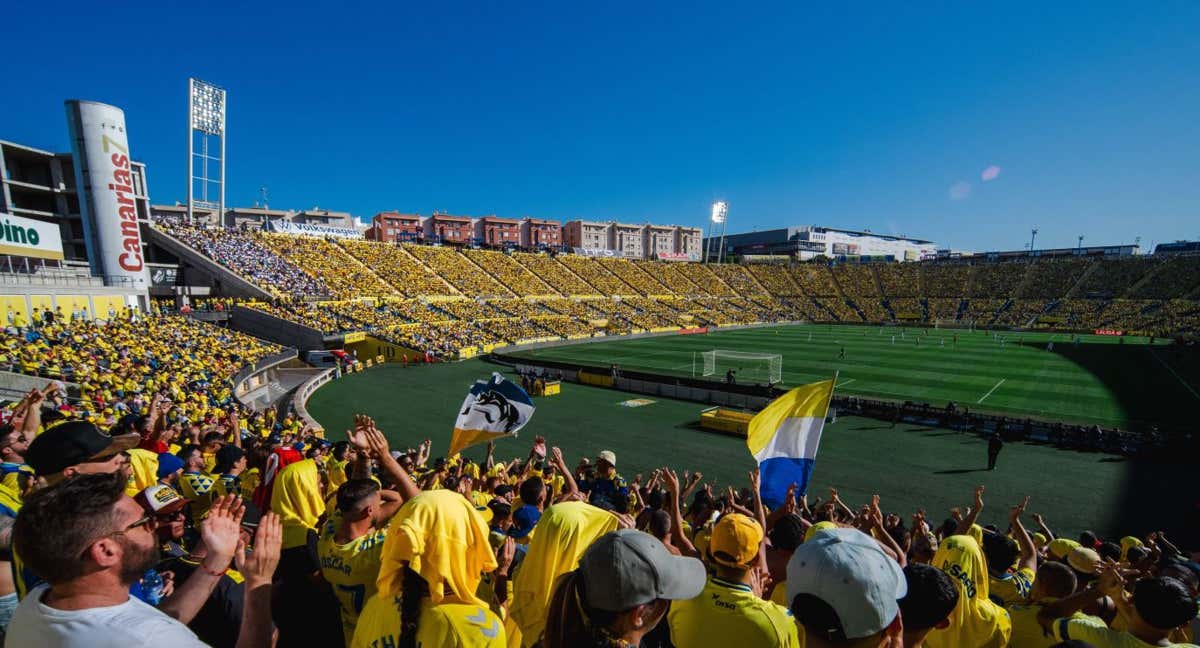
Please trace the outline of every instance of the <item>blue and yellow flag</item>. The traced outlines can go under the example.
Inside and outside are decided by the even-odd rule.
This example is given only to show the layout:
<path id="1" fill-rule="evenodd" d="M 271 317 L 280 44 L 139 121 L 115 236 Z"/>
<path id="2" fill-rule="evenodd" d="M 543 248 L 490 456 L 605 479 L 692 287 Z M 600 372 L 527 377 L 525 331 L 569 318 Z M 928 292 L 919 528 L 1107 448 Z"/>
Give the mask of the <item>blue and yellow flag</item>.
<path id="1" fill-rule="evenodd" d="M 466 397 L 457 418 L 448 455 L 452 456 L 472 445 L 488 441 L 501 436 L 514 436 L 531 418 L 535 410 L 532 400 L 520 386 L 508 381 L 498 373 L 494 373 L 489 381 L 476 381 Z"/>
<path id="2" fill-rule="evenodd" d="M 773 401 L 750 421 L 747 441 L 750 452 L 759 463 L 761 496 L 767 507 L 776 508 L 784 503 L 789 486 L 794 483 L 798 484 L 797 495 L 806 493 L 834 386 L 835 379 L 799 386 Z"/>

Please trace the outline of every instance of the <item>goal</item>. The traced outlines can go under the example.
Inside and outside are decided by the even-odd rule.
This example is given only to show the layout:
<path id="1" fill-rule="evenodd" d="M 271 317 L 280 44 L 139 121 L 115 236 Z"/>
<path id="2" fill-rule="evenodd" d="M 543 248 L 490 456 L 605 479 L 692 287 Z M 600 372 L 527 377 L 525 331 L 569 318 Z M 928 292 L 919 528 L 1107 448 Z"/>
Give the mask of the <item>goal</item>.
<path id="1" fill-rule="evenodd" d="M 721 350 L 701 352 L 702 366 L 701 376 L 714 376 L 723 381 L 729 369 L 733 371 L 736 382 L 743 384 L 776 384 L 781 382 L 782 364 L 782 356 L 778 354 L 741 352 Z"/>

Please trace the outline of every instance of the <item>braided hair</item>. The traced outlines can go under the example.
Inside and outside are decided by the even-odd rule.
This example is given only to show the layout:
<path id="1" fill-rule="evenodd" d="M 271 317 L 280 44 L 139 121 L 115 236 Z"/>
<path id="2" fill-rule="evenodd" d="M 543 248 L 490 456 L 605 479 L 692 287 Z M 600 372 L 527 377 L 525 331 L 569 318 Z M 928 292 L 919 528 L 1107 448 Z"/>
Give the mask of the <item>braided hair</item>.
<path id="1" fill-rule="evenodd" d="M 398 648 L 417 648 L 418 620 L 419 620 L 421 600 L 429 594 L 428 583 L 405 563 L 400 604 L 400 626 L 401 630 L 398 643 Z"/>

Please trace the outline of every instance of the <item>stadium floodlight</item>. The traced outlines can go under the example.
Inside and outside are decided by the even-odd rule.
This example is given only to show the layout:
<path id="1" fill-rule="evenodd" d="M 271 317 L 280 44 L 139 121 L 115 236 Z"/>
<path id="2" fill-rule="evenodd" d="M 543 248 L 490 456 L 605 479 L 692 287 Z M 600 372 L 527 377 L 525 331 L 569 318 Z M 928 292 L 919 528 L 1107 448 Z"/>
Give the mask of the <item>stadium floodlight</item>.
<path id="1" fill-rule="evenodd" d="M 712 212 L 711 219 L 713 223 L 724 224 L 727 212 L 727 203 L 723 201 L 717 201 L 712 204 Z"/>
<path id="2" fill-rule="evenodd" d="M 217 225 L 223 219 L 225 203 L 225 158 L 227 94 L 222 87 L 190 77 L 188 100 L 188 169 L 187 218 L 189 223 L 194 222 L 194 207 L 200 206 L 216 213 Z M 216 155 L 210 154 L 210 145 L 212 139 L 220 139 Z M 210 177 L 210 163 L 216 163 L 216 178 Z M 217 201 L 209 200 L 210 188 L 217 194 Z M 197 140 L 201 150 L 196 151 Z M 199 199 L 195 196 L 199 188 Z"/>
<path id="3" fill-rule="evenodd" d="M 721 241 L 718 253 L 719 261 L 723 256 L 723 244 L 728 205 L 725 201 L 714 201 L 711 206 L 711 216 L 708 228 L 709 230 L 709 236 L 705 248 L 704 262 L 707 263 L 711 254 L 711 249 L 713 241 L 713 233 L 714 225 L 720 224 L 720 233 Z"/>

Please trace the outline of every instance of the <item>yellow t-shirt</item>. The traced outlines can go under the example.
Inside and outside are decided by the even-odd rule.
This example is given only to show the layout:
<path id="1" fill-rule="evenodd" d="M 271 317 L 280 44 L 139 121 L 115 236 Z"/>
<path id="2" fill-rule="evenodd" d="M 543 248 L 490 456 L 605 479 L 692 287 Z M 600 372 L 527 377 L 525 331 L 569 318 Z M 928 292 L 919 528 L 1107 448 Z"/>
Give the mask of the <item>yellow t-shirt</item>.
<path id="1" fill-rule="evenodd" d="M 1053 638 L 1058 641 L 1065 641 L 1071 639 L 1078 639 L 1089 643 L 1098 648 L 1154 648 L 1156 644 L 1151 644 L 1143 641 L 1126 632 L 1114 630 L 1105 625 L 1103 621 L 1094 617 L 1084 618 L 1066 618 L 1056 620 L 1052 626 Z M 1197 648 L 1196 644 L 1186 643 L 1172 643 L 1167 645 L 1173 648 Z"/>
<path id="2" fill-rule="evenodd" d="M 337 544 L 334 538 L 342 520 L 341 513 L 336 513 L 326 522 L 318 541 L 318 553 L 322 575 L 330 584 L 340 604 L 341 618 L 347 644 L 351 641 L 358 618 L 367 600 L 377 591 L 376 582 L 382 562 L 382 547 L 387 534 L 387 528 L 374 530 L 345 544 Z"/>
<path id="3" fill-rule="evenodd" d="M 1038 621 L 1037 616 L 1044 605 L 1053 601 L 1053 599 L 1041 600 L 1038 604 L 1015 604 L 1007 607 L 1012 624 L 1012 632 L 1009 645 L 1022 648 L 1048 648 L 1060 642 L 1044 630 Z M 1100 620 L 1095 617 L 1091 617 L 1080 612 L 1076 612 L 1070 619 L 1077 619 L 1082 618 Z"/>
<path id="4" fill-rule="evenodd" d="M 1027 601 L 1035 578 L 1035 572 L 1028 568 L 1022 568 L 1017 571 L 1008 574 L 1002 579 L 989 576 L 989 595 L 994 600 L 998 599 L 1006 606 Z"/>
<path id="5" fill-rule="evenodd" d="M 672 643 L 677 646 L 752 646 L 765 648 L 782 647 L 792 648 L 800 646 L 797 627 L 787 608 L 760 598 L 746 585 L 710 577 L 703 591 L 694 599 L 673 602 L 667 618 Z"/>
<path id="6" fill-rule="evenodd" d="M 422 648 L 506 648 L 507 640 L 502 621 L 491 611 L 479 605 L 455 603 L 444 603 L 433 607 L 427 599 L 422 602 L 415 643 Z M 371 597 L 362 611 L 349 648 L 384 648 L 398 645 L 401 631 L 400 597 L 383 597 L 376 595 Z"/>

